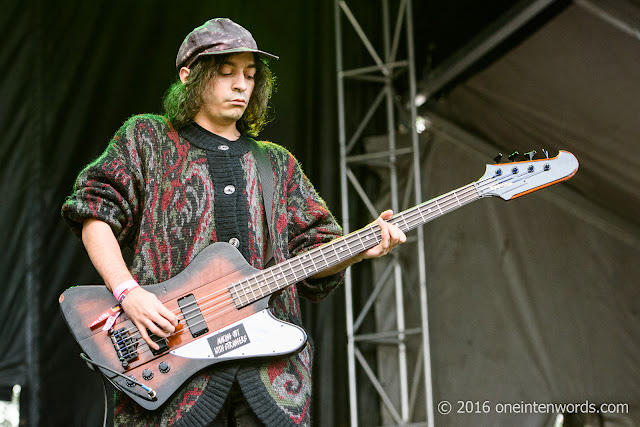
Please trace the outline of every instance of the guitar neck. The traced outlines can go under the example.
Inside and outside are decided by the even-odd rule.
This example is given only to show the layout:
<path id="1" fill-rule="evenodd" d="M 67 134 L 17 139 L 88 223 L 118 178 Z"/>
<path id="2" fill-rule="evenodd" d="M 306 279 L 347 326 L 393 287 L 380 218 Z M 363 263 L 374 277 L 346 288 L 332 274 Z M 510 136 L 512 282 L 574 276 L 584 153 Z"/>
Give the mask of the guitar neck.
<path id="1" fill-rule="evenodd" d="M 239 308 L 247 305 L 340 263 L 356 255 L 377 245 L 381 241 L 380 228 L 375 222 L 347 235 L 293 258 L 230 285 L 229 289 L 236 305 Z M 474 182 L 465 186 L 413 207 L 395 215 L 386 222 L 397 225 L 404 233 L 480 198 Z"/>

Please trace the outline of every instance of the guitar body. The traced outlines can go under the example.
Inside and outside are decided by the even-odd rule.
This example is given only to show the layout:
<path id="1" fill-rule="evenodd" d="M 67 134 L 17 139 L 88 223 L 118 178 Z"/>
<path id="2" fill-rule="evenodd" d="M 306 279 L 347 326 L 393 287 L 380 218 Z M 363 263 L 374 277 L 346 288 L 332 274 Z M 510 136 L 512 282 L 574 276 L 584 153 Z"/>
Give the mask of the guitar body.
<path id="1" fill-rule="evenodd" d="M 134 324 L 122 313 L 109 331 L 103 331 L 102 324 L 89 328 L 90 324 L 103 312 L 116 304 L 112 294 L 102 285 L 78 286 L 67 289 L 60 297 L 61 310 L 70 330 L 82 349 L 92 361 L 136 380 L 153 390 L 152 397 L 139 386 L 107 369 L 98 368 L 108 379 L 146 409 L 156 409 L 161 405 L 194 374 L 208 366 L 229 360 L 289 354 L 299 350 L 305 345 L 307 338 L 302 328 L 275 318 L 268 309 L 268 296 L 238 309 L 229 291 L 230 284 L 260 272 L 249 265 L 234 247 L 226 243 L 214 243 L 203 250 L 181 273 L 162 283 L 146 286 L 167 308 L 178 314 L 181 320 L 174 333 L 165 340 L 155 337 L 156 342 L 161 341 L 159 352 L 152 351 L 140 336 Z"/>

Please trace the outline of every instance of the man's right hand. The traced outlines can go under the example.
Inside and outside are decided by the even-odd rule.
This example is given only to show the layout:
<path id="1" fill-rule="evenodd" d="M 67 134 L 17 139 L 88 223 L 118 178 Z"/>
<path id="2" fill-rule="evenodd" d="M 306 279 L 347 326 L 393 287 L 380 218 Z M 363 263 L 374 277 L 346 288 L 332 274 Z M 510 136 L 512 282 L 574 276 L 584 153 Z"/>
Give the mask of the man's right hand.
<path id="1" fill-rule="evenodd" d="M 97 219 L 88 219 L 83 223 L 82 240 L 93 264 L 98 272 L 104 280 L 107 287 L 111 292 L 121 284 L 133 279 L 125 263 L 118 243 L 109 225 Z M 159 349 L 159 345 L 150 339 L 147 330 L 160 337 L 164 338 L 175 331 L 178 321 L 177 316 L 168 309 L 158 300 L 156 296 L 139 286 L 130 290 L 122 303 L 122 308 L 138 329 L 143 339 L 155 350 Z"/>
<path id="2" fill-rule="evenodd" d="M 136 287 L 130 291 L 121 303 L 122 308 L 130 319 L 137 327 L 142 337 L 150 347 L 158 351 L 159 345 L 150 338 L 148 332 L 149 331 L 159 337 L 165 338 L 175 331 L 175 328 L 179 322 L 177 316 L 162 304 L 155 295 L 147 291 L 141 287 Z"/>

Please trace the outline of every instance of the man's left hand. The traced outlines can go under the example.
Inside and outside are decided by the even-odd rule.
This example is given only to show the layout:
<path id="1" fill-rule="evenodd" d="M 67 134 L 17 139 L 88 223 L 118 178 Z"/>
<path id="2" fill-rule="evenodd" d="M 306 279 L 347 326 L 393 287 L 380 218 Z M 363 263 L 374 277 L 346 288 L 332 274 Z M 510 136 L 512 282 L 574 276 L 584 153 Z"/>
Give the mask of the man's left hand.
<path id="1" fill-rule="evenodd" d="M 381 232 L 381 241 L 379 244 L 360 254 L 360 259 L 364 259 L 377 258 L 388 254 L 393 248 L 399 244 L 406 242 L 406 234 L 395 225 L 387 222 L 393 215 L 393 210 L 386 210 L 380 214 L 376 221 L 380 228 Z"/>

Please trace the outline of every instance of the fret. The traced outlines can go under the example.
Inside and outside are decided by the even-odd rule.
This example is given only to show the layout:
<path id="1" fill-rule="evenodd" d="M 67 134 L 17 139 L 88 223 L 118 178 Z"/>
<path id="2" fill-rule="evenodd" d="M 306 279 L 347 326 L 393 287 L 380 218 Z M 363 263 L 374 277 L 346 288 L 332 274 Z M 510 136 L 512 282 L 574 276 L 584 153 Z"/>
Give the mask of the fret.
<path id="1" fill-rule="evenodd" d="M 335 243 L 336 244 L 332 243 L 330 248 L 327 248 L 327 254 L 329 258 L 330 259 L 331 259 L 333 263 L 338 263 L 342 260 L 341 259 L 338 252 L 337 251 L 337 247 L 343 239 L 341 239 Z M 328 251 L 331 250 L 331 252 Z"/>
<path id="2" fill-rule="evenodd" d="M 453 193 L 455 197 L 458 204 L 458 206 L 462 206 L 462 204 L 459 199 L 457 194 L 458 193 L 454 191 L 454 193 Z"/>
<path id="3" fill-rule="evenodd" d="M 315 273 L 319 271 L 314 260 L 314 257 L 309 255 L 307 255 L 309 258 L 312 264 L 313 268 L 313 272 Z"/>
<path id="4" fill-rule="evenodd" d="M 332 246 L 332 247 L 338 261 L 341 261 L 342 260 L 339 253 L 337 251 L 337 245 L 338 244 Z"/>
<path id="5" fill-rule="evenodd" d="M 251 300 L 254 301 L 258 299 L 256 296 L 255 289 L 255 285 L 258 285 L 258 280 L 254 275 L 253 277 L 255 281 L 255 284 L 253 285 L 250 283 L 250 280 L 247 280 L 248 283 L 247 284 L 252 294 L 253 299 Z M 249 279 L 251 279 L 250 277 Z"/>
<path id="6" fill-rule="evenodd" d="M 241 286 L 240 290 L 242 290 L 243 294 L 241 298 L 241 301 L 243 297 L 246 301 L 243 303 L 247 303 L 251 300 L 247 297 L 247 290 L 245 286 Z"/>
<path id="7" fill-rule="evenodd" d="M 261 286 L 261 281 L 258 276 L 260 274 L 252 276 L 249 281 L 248 279 L 248 284 L 250 291 L 252 299 L 252 301 L 254 301 L 260 298 Z"/>
<path id="8" fill-rule="evenodd" d="M 272 289 L 270 285 L 269 286 L 269 282 L 266 277 L 267 276 L 264 277 L 265 283 L 269 290 L 269 294 L 279 289 L 277 280 L 275 272 L 275 268 L 271 268 L 267 270 L 265 270 L 265 271 L 271 274 L 271 279 L 272 281 L 275 285 L 275 289 Z"/>
<path id="9" fill-rule="evenodd" d="M 357 237 L 359 243 L 362 248 L 359 252 L 361 252 L 368 249 L 365 244 L 364 241 L 364 239 L 360 237 Z"/>
<path id="10" fill-rule="evenodd" d="M 238 295 L 241 303 L 244 304 L 248 302 L 249 300 L 246 295 L 246 289 L 244 285 L 245 281 L 245 280 L 236 283 L 236 288 L 238 291 Z"/>
<path id="11" fill-rule="evenodd" d="M 438 206 L 440 213 L 439 215 L 444 215 L 446 212 L 447 201 L 448 199 L 443 196 L 439 200 Z M 443 208 L 444 206 L 444 210 Z"/>
<path id="12" fill-rule="evenodd" d="M 419 206 L 417 209 L 417 210 L 420 215 L 421 223 L 425 223 L 427 221 L 424 219 L 423 212 L 423 207 L 425 206 Z"/>
<path id="13" fill-rule="evenodd" d="M 379 233 L 377 233 L 377 230 L 372 229 L 374 228 L 369 228 L 369 231 L 373 239 L 374 243 L 374 245 L 378 243 L 379 243 L 380 239 L 379 238 Z"/>
<path id="14" fill-rule="evenodd" d="M 279 283 L 283 276 L 282 272 L 282 268 L 277 266 L 275 266 L 270 269 L 274 281 L 276 286 L 276 290 L 282 289 L 284 286 Z M 275 269 L 279 269 L 279 273 L 277 275 Z M 285 281 L 285 286 L 286 284 L 286 279 Z"/>
<path id="15" fill-rule="evenodd" d="M 353 254 L 349 246 L 347 244 L 346 249 L 348 250 L 350 257 L 354 255 Z"/>
<path id="16" fill-rule="evenodd" d="M 434 203 L 438 209 L 440 213 L 439 215 L 443 215 L 443 212 L 439 204 L 437 199 L 433 201 L 435 202 Z"/>
<path id="17" fill-rule="evenodd" d="M 235 284 L 231 284 L 229 287 L 229 290 L 232 296 L 232 298 L 235 302 L 236 306 L 240 305 L 240 301 L 239 299 L 237 290 Z"/>
<path id="18" fill-rule="evenodd" d="M 243 304 L 241 292 L 242 289 L 239 287 L 239 283 L 237 281 L 234 285 L 235 290 L 236 288 L 236 293 L 239 301 L 242 305 Z"/>
<path id="19" fill-rule="evenodd" d="M 313 274 L 314 263 L 312 257 L 310 257 L 309 253 L 305 253 L 303 257 L 303 270 L 305 277 L 307 277 Z"/>
<path id="20" fill-rule="evenodd" d="M 272 268 L 273 271 L 274 269 L 274 274 L 277 272 L 276 276 L 275 274 L 276 279 L 277 287 L 278 290 L 283 288 L 287 286 L 289 282 L 288 281 L 282 265 L 277 265 Z"/>
<path id="21" fill-rule="evenodd" d="M 296 273 L 293 269 L 293 267 L 291 264 L 291 260 L 282 263 L 280 269 L 282 272 L 282 274 L 285 278 L 285 282 L 288 283 L 295 283 L 296 281 Z M 293 277 L 293 280 L 292 280 L 288 278 L 289 274 L 284 272 L 284 267 L 288 267 L 290 272 Z"/>
<path id="22" fill-rule="evenodd" d="M 280 273 L 282 277 L 283 283 L 283 285 L 279 287 L 282 288 L 287 285 L 288 285 L 294 282 L 289 278 L 287 273 L 285 273 L 285 267 L 287 267 L 291 270 L 291 266 L 289 262 L 288 261 L 285 265 L 284 262 L 279 268 Z"/>
<path id="23" fill-rule="evenodd" d="M 416 207 L 412 209 L 414 212 L 412 216 L 414 222 L 418 222 L 416 224 L 411 227 L 414 228 L 424 223 L 425 222 L 423 216 L 421 207 Z"/>
<path id="24" fill-rule="evenodd" d="M 254 284 L 252 285 L 252 289 L 253 297 L 252 301 L 256 301 L 266 294 L 263 289 L 264 284 L 268 281 L 265 274 L 265 270 L 253 276 L 254 280 Z M 258 295 L 255 295 L 257 291 Z"/>
<path id="25" fill-rule="evenodd" d="M 325 251 L 321 248 L 319 251 L 319 253 L 322 257 L 325 267 L 329 267 L 330 265 L 330 264 L 327 260 L 324 253 Z"/>
<path id="26" fill-rule="evenodd" d="M 276 273 L 273 268 L 266 270 L 263 271 L 264 279 L 264 281 L 262 286 L 266 288 L 265 294 L 270 294 L 274 292 L 279 289 L 278 286 L 277 280 L 275 279 Z M 269 273 L 271 277 L 272 278 L 267 278 L 266 274 Z"/>
<path id="27" fill-rule="evenodd" d="M 301 255 L 298 257 L 293 259 L 298 261 L 298 270 L 301 270 L 303 274 L 302 273 L 301 277 L 304 276 L 305 269 L 304 268 L 304 259 L 305 255 Z"/>
<path id="28" fill-rule="evenodd" d="M 298 277 L 296 273 L 296 271 L 291 260 L 290 259 L 288 263 L 289 265 L 289 269 L 291 272 L 292 277 L 293 275 L 293 280 L 291 280 L 291 283 L 294 283 L 298 281 Z"/>

